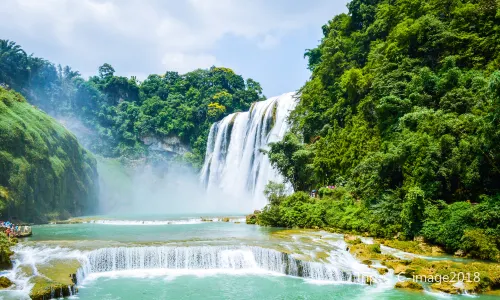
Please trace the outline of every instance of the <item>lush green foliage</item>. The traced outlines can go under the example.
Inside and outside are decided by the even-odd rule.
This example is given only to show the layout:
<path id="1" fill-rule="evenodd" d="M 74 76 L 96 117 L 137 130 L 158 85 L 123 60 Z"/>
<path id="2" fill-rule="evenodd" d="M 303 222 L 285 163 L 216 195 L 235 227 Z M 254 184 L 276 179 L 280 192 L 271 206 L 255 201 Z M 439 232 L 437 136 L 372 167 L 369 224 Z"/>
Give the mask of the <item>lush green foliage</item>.
<path id="1" fill-rule="evenodd" d="M 328 185 L 343 186 L 353 202 L 348 205 L 343 201 L 325 206 L 325 213 L 332 207 L 342 210 L 324 221 L 326 226 L 377 232 L 375 221 L 384 224 L 386 233 L 401 231 L 406 239 L 422 234 L 428 239 L 444 246 L 450 251 L 461 249 L 484 258 L 487 251 L 495 257 L 498 250 L 484 251 L 480 249 L 498 249 L 500 241 L 500 223 L 494 211 L 498 208 L 500 183 L 500 29 L 500 4 L 494 0 L 436 0 L 426 1 L 354 0 L 348 5 L 349 13 L 339 15 L 323 27 L 324 37 L 319 46 L 306 52 L 313 75 L 301 90 L 301 100 L 291 117 L 294 140 L 287 139 L 271 147 L 270 160 L 297 190 L 308 190 Z M 477 223 L 480 217 L 489 218 L 487 222 Z M 305 142 L 302 146 L 297 140 Z"/>
<path id="2" fill-rule="evenodd" d="M 365 232 L 375 236 L 392 237 L 398 232 L 402 230 L 402 226 L 398 224 L 394 224 L 389 220 L 391 216 L 375 213 L 360 202 L 355 200 L 350 192 L 345 187 L 339 187 L 321 198 L 313 198 L 304 192 L 297 192 L 289 196 L 282 194 L 268 194 L 269 203 L 258 216 L 258 223 L 262 225 L 283 227 L 320 228 L 328 228 L 332 230 L 348 231 L 364 233 Z"/>
<path id="3" fill-rule="evenodd" d="M 261 86 L 252 79 L 245 80 L 230 69 L 213 67 L 208 70 L 196 70 L 182 75 L 175 72 L 167 72 L 163 75 L 151 75 L 141 83 L 134 77 L 128 78 L 114 75 L 115 71 L 111 65 L 105 64 L 99 67 L 99 74 L 84 80 L 79 73 L 68 67 L 62 68 L 42 59 L 27 55 L 19 46 L 10 41 L 0 40 L 0 84 L 7 85 L 22 93 L 30 103 L 38 106 L 50 114 L 61 118 L 75 117 L 90 129 L 93 135 L 88 141 L 90 150 L 108 157 L 127 156 L 135 157 L 147 154 L 143 142 L 146 137 L 160 139 L 177 135 L 191 151 L 185 158 L 198 167 L 203 161 L 208 133 L 211 124 L 234 112 L 248 110 L 251 103 L 263 99 Z"/>
<path id="4" fill-rule="evenodd" d="M 96 162 L 92 155 L 80 146 L 73 135 L 53 119 L 43 112 L 29 104 L 25 100 L 20 94 L 0 88 L 0 212 L 3 219 L 13 217 L 30 222 L 46 222 L 49 216 L 64 218 L 85 213 L 91 213 L 97 204 L 97 179 Z"/>

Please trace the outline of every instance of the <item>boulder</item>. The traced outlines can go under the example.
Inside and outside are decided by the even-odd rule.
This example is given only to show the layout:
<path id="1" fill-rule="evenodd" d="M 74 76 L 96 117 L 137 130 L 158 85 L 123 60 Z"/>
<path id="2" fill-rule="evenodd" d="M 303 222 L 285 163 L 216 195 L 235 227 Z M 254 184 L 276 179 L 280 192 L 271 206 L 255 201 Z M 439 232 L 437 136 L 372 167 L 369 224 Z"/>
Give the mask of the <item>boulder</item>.
<path id="1" fill-rule="evenodd" d="M 0 277 L 0 288 L 5 288 L 10 287 L 13 283 L 10 279 L 4 276 Z"/>
<path id="2" fill-rule="evenodd" d="M 345 234 L 344 237 L 344 241 L 348 242 L 350 241 L 354 241 L 358 239 L 358 236 L 349 234 Z"/>
<path id="3" fill-rule="evenodd" d="M 252 225 L 257 223 L 257 215 L 255 214 L 251 214 L 246 216 L 246 222 L 247 224 L 251 224 Z"/>
<path id="4" fill-rule="evenodd" d="M 423 290 L 423 286 L 417 282 L 410 280 L 406 280 L 408 281 L 400 281 L 396 283 L 395 288 L 403 289 L 416 290 Z"/>

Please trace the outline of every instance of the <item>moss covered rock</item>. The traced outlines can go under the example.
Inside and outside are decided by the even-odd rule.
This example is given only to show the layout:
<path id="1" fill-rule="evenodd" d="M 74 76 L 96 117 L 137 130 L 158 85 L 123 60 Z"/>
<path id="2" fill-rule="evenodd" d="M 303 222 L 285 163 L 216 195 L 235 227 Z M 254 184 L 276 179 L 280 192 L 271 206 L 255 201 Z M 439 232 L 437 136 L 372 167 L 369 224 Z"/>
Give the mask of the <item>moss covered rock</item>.
<path id="1" fill-rule="evenodd" d="M 13 253 L 10 247 L 15 244 L 12 238 L 10 241 L 4 232 L 0 232 L 0 270 L 12 268 L 12 264 L 11 257 Z"/>
<path id="2" fill-rule="evenodd" d="M 13 284 L 11 280 L 4 276 L 0 277 L 0 288 L 5 288 L 9 287 Z"/>
<path id="3" fill-rule="evenodd" d="M 382 275 L 387 273 L 388 269 L 393 269 L 395 274 L 400 278 L 408 277 L 412 279 L 411 281 L 398 283 L 397 288 L 419 289 L 416 284 L 420 282 L 426 282 L 431 284 L 431 288 L 435 290 L 451 294 L 460 294 L 466 292 L 471 293 L 478 293 L 493 292 L 500 289 L 500 264 L 487 262 L 470 261 L 468 262 L 460 262 L 445 260 L 429 260 L 422 258 L 414 258 L 410 260 L 402 259 L 389 255 L 380 253 L 380 245 L 376 244 L 352 243 L 355 239 L 351 239 L 349 246 L 349 250 L 361 263 L 371 266 L 374 260 L 380 262 L 387 269 L 374 267 Z M 414 243 L 404 245 L 418 245 Z"/>
<path id="4" fill-rule="evenodd" d="M 450 261 L 433 261 L 417 258 L 410 261 L 406 260 L 392 259 L 383 259 L 382 263 L 389 268 L 394 269 L 394 273 L 404 276 L 427 282 L 432 283 L 431 288 L 445 293 L 456 294 L 464 292 L 464 291 L 478 293 L 499 289 L 500 285 L 500 264 L 481 262 L 470 262 L 466 263 Z"/>
<path id="5" fill-rule="evenodd" d="M 403 289 L 416 290 L 423 290 L 423 286 L 417 282 L 410 280 L 406 280 L 408 281 L 401 281 L 396 283 L 395 288 Z"/>
<path id="6" fill-rule="evenodd" d="M 407 252 L 417 254 L 429 256 L 433 256 L 442 255 L 445 253 L 441 247 L 433 245 L 426 244 L 420 237 L 419 239 L 412 241 L 402 241 L 394 239 L 376 240 L 386 246 L 397 249 Z"/>
<path id="7" fill-rule="evenodd" d="M 361 243 L 359 236 L 350 234 L 344 234 L 344 241 L 351 244 L 357 244 Z"/>
<path id="8" fill-rule="evenodd" d="M 34 285 L 30 293 L 30 298 L 34 300 L 42 300 L 55 298 L 59 298 L 69 296 L 75 292 L 75 288 L 74 284 L 69 285 L 65 285 L 61 283 L 52 281 L 48 279 L 41 276 L 35 276 L 31 281 Z"/>
<path id="9" fill-rule="evenodd" d="M 353 244 L 349 244 L 349 250 L 352 255 L 363 263 L 369 265 L 370 265 L 372 260 L 378 260 L 385 256 L 381 254 L 381 253 L 379 244 L 372 244 L 357 243 Z"/>
<path id="10" fill-rule="evenodd" d="M 34 285 L 30 293 L 30 297 L 33 299 L 44 299 L 57 298 L 70 295 L 76 293 L 75 280 L 75 275 L 81 264 L 76 260 L 52 260 L 43 264 L 37 265 L 38 275 L 34 276 L 30 279 L 30 283 Z"/>
<path id="11" fill-rule="evenodd" d="M 27 222 L 44 223 L 51 219 L 58 219 L 88 213 L 92 213 L 97 204 L 98 185 L 96 165 L 96 161 L 91 154 L 81 147 L 73 134 L 48 115 L 29 104 L 25 100 L 20 94 L 0 87 L 0 171 L 0 212 L 4 218 L 16 218 Z"/>
<path id="12" fill-rule="evenodd" d="M 246 216 L 246 222 L 247 224 L 251 224 L 252 225 L 257 224 L 258 219 L 257 214 L 251 214 Z"/>

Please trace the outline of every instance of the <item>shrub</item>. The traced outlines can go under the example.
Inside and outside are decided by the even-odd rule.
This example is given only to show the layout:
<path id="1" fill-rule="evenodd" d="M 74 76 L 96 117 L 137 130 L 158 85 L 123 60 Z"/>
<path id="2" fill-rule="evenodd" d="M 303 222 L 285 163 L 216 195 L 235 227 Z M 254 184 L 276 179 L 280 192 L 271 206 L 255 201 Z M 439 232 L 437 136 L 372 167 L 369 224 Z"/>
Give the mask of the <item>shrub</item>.
<path id="1" fill-rule="evenodd" d="M 494 236 L 486 234 L 485 230 L 481 229 L 472 229 L 468 230 L 465 230 L 464 234 L 461 239 L 462 246 L 462 250 L 474 257 L 496 261 L 500 261 L 500 252 L 497 245 L 498 240 Z"/>

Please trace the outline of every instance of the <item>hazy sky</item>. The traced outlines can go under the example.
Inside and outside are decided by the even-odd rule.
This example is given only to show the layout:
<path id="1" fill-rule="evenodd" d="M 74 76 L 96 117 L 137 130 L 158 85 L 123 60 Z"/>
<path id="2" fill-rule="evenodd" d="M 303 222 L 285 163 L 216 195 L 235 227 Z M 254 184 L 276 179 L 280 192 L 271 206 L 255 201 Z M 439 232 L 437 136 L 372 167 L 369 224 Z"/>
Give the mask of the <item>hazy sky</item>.
<path id="1" fill-rule="evenodd" d="M 267 97 L 298 89 L 310 77 L 303 54 L 305 49 L 315 47 L 322 36 L 321 26 L 335 15 L 346 11 L 346 0 L 141 0 L 0 0 L 0 38 L 12 40 L 19 44 L 28 52 L 60 64 L 69 65 L 82 73 L 85 77 L 96 74 L 98 66 L 106 62 L 112 64 L 119 75 L 135 75 L 141 80 L 151 73 L 163 74 L 167 70 L 174 70 L 182 73 L 198 68 L 206 68 L 213 65 L 229 67 L 246 78 L 251 77 L 261 83 Z"/>

